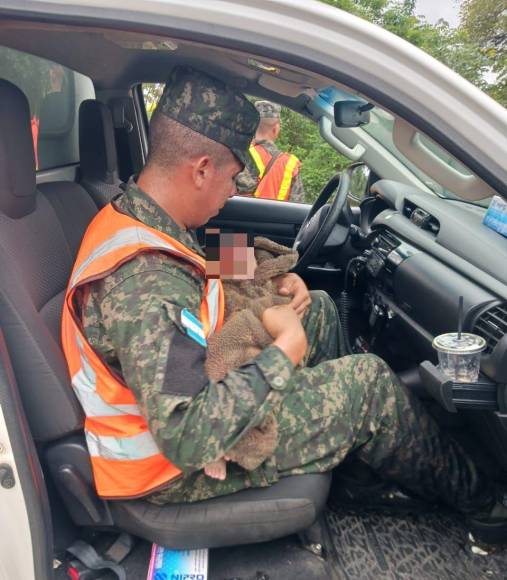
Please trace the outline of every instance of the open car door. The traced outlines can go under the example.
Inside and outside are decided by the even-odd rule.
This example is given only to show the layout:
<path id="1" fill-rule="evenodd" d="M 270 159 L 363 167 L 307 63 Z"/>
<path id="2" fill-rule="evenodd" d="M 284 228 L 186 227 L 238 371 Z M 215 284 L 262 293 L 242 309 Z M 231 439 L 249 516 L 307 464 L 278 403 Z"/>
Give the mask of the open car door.
<path id="1" fill-rule="evenodd" d="M 52 578 L 52 529 L 46 489 L 41 469 L 20 401 L 5 342 L 0 329 L 0 520 L 3 525 L 3 532 L 0 536 L 0 580 L 44 580 Z"/>

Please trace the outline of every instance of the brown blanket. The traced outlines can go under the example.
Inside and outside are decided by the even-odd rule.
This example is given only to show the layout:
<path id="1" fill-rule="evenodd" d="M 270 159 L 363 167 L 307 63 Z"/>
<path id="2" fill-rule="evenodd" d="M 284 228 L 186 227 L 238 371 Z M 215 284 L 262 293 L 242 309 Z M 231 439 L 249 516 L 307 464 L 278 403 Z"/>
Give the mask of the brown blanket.
<path id="1" fill-rule="evenodd" d="M 225 305 L 225 322 L 220 332 L 208 339 L 206 369 L 209 377 L 214 380 L 220 380 L 231 370 L 240 366 L 255 356 L 272 342 L 272 338 L 265 329 L 261 321 L 262 314 L 266 308 L 275 305 L 289 303 L 291 299 L 277 295 L 277 288 L 273 278 L 289 271 L 296 263 L 298 255 L 290 249 L 265 238 L 257 237 L 254 242 L 254 249 L 257 265 L 253 280 L 234 281 L 230 280 L 224 281 Z M 227 457 L 248 470 L 254 470 L 273 454 L 278 442 L 278 436 L 276 419 L 271 413 L 261 424 L 253 428 L 231 449 L 227 453 Z"/>

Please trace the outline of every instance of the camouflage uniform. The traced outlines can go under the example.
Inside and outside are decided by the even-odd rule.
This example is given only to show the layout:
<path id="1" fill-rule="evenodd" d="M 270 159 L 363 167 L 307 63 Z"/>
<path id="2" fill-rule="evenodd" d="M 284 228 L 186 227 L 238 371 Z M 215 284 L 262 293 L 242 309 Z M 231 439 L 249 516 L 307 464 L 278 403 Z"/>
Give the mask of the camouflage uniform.
<path id="1" fill-rule="evenodd" d="M 257 186 L 257 178 L 251 175 L 251 163 L 247 163 L 247 168 L 236 178 L 238 193 L 243 194 L 254 192 Z M 293 178 L 292 178 L 288 201 L 300 203 L 305 203 L 305 193 L 300 170 Z M 262 140 L 254 140 L 254 145 L 260 145 L 272 156 L 281 152 L 274 142 L 269 140 L 264 139 Z"/>
<path id="2" fill-rule="evenodd" d="M 139 254 L 102 279 L 90 283 L 81 298 L 81 309 L 84 331 L 91 345 L 109 366 L 119 373 L 134 394 L 161 451 L 182 470 L 181 478 L 146 498 L 153 503 L 196 501 L 253 487 L 268 486 L 285 476 L 329 471 L 352 452 L 387 478 L 392 478 L 416 493 L 431 499 L 438 497 L 463 510 L 490 499 L 474 465 L 459 445 L 442 434 L 419 402 L 407 392 L 383 361 L 372 355 L 355 355 L 338 359 L 336 306 L 325 292 L 313 292 L 311 305 L 303 320 L 309 346 L 303 362 L 306 368 L 296 370 L 281 349 L 271 345 L 246 364 L 228 373 L 222 381 L 209 381 L 204 371 L 205 349 L 187 335 L 181 325 L 181 310 L 187 308 L 198 317 L 205 281 L 202 275 L 190 265 L 164 253 L 154 251 Z M 279 443 L 274 455 L 256 470 L 248 472 L 230 462 L 225 482 L 204 476 L 203 466 L 224 456 L 251 428 L 260 424 L 270 412 L 276 413 L 279 429 Z M 181 229 L 158 205 L 131 180 L 126 191 L 114 201 L 118 210 L 177 239 L 195 252 L 204 255 L 193 232 Z M 199 100 L 203 93 L 202 89 L 192 95 Z"/>
<path id="3" fill-rule="evenodd" d="M 256 190 L 258 183 L 257 177 L 258 173 L 254 160 L 249 158 L 246 164 L 245 170 L 237 177 L 236 182 L 239 194 L 244 195 L 252 194 Z M 305 193 L 300 170 L 292 177 L 288 200 L 292 202 L 305 203 Z M 261 118 L 271 118 L 280 119 L 280 115 L 281 109 L 280 105 L 266 101 L 257 101 L 255 104 Z M 253 144 L 261 146 L 272 156 L 282 153 L 273 141 L 264 139 L 260 140 L 254 139 Z"/>
<path id="4" fill-rule="evenodd" d="M 255 486 L 267 486 L 288 475 L 329 471 L 354 450 L 363 461 L 422 495 L 432 498 L 439 496 L 454 505 L 462 505 L 479 490 L 475 467 L 457 444 L 443 436 L 417 400 L 410 397 L 384 362 L 372 355 L 356 355 L 338 359 L 336 307 L 327 294 L 319 291 L 312 293 L 312 304 L 303 321 L 309 344 L 304 362 L 309 368 L 295 371 L 286 356 L 276 347 L 268 347 L 249 363 L 230 373 L 220 382 L 208 381 L 204 372 L 204 357 L 193 340 L 187 337 L 180 323 L 181 309 L 188 308 L 197 316 L 204 289 L 204 281 L 194 268 L 163 253 L 152 252 L 136 257 L 102 280 L 91 284 L 83 313 L 83 323 L 88 341 L 108 364 L 121 374 L 136 396 L 160 448 L 183 472 L 182 478 L 149 498 L 153 502 L 181 501 L 190 502 Z M 201 470 L 204 465 L 221 457 L 253 426 L 260 424 L 271 411 L 277 412 L 280 441 L 275 455 L 255 471 L 248 472 L 229 462 L 227 480 L 221 481 L 206 477 Z M 131 180 L 126 191 L 114 202 L 119 210 L 174 237 L 199 254 L 204 255 L 193 232 L 184 231 Z"/>

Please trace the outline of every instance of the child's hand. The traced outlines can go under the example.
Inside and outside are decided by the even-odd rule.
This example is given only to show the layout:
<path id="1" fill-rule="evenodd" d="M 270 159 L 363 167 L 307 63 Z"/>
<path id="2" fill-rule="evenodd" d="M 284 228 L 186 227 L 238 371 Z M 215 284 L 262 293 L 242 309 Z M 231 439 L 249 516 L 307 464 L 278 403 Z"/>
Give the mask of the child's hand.
<path id="1" fill-rule="evenodd" d="M 292 296 L 292 300 L 289 305 L 294 309 L 299 317 L 302 318 L 311 303 L 311 297 L 307 287 L 301 277 L 294 273 L 288 273 L 274 278 L 278 288 L 278 293 L 282 296 Z"/>

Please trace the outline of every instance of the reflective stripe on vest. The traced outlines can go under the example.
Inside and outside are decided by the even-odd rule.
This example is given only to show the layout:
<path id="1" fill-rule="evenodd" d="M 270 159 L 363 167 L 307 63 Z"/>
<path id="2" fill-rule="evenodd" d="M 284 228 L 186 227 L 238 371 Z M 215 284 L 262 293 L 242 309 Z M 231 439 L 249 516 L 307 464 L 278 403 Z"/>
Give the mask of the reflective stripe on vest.
<path id="1" fill-rule="evenodd" d="M 249 152 L 254 161 L 257 168 L 259 175 L 258 177 L 260 181 L 263 178 L 266 166 L 263 161 L 255 146 L 251 145 L 249 149 Z"/>
<path id="2" fill-rule="evenodd" d="M 89 282 L 103 278 L 142 251 L 159 250 L 186 260 L 205 275 L 205 260 L 175 239 L 117 211 L 110 203 L 98 213 L 87 230 L 80 248 L 66 294 L 62 316 L 62 343 L 70 373 L 73 387 L 85 413 L 85 433 L 98 495 L 105 498 L 128 498 L 141 497 L 162 487 L 180 475 L 181 471 L 162 455 L 137 404 L 133 392 L 107 366 L 89 344 L 84 335 L 74 301 L 76 291 Z M 202 324 L 205 337 L 220 329 L 223 322 L 224 309 L 223 288 L 219 279 L 209 279 L 196 324 Z"/>
<path id="3" fill-rule="evenodd" d="M 251 156 L 254 161 L 259 173 L 259 182 L 256 190 L 253 195 L 258 198 L 271 199 L 282 201 L 288 200 L 290 192 L 290 188 L 294 172 L 298 166 L 299 162 L 298 158 L 291 154 L 283 153 L 277 158 L 267 174 L 265 174 L 266 168 L 270 161 L 272 156 L 260 145 L 251 145 L 249 151 Z"/>
<path id="4" fill-rule="evenodd" d="M 278 201 L 284 201 L 288 199 L 292 178 L 293 172 L 296 167 L 298 160 L 294 155 L 290 155 L 285 167 L 284 173 L 280 187 L 277 197 Z"/>

